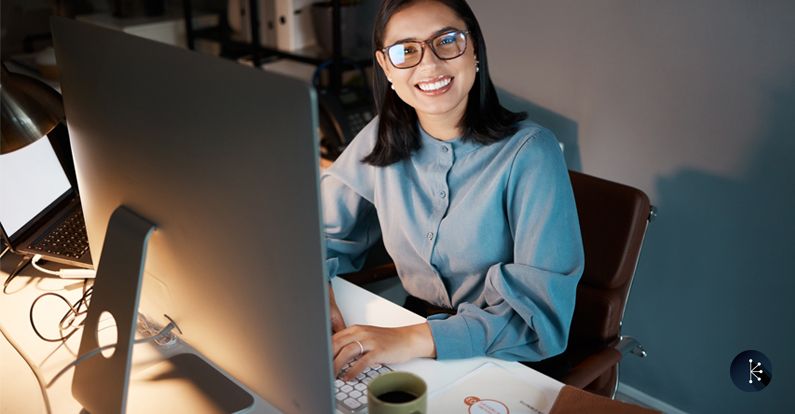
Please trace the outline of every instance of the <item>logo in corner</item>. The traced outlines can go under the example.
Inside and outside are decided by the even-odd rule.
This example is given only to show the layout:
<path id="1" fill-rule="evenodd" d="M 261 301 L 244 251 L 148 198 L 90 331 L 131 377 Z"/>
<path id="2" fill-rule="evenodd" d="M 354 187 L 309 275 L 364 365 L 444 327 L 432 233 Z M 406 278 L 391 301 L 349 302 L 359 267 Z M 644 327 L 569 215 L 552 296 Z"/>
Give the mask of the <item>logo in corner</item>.
<path id="1" fill-rule="evenodd" d="M 763 353 L 753 350 L 747 350 L 736 356 L 731 365 L 730 375 L 735 385 L 741 390 L 747 392 L 755 392 L 760 391 L 768 386 L 772 378 L 772 365 L 769 359 Z"/>

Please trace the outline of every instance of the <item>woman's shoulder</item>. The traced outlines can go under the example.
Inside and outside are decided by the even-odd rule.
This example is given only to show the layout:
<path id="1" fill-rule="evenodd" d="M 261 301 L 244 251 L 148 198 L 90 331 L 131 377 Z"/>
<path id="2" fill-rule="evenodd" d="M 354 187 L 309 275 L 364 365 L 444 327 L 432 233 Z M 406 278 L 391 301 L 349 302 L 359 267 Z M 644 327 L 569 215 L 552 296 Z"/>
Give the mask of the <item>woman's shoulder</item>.
<path id="1" fill-rule="evenodd" d="M 515 178 L 528 175 L 538 177 L 542 176 L 547 177 L 551 174 L 565 175 L 566 165 L 561 148 L 554 134 L 549 130 L 532 121 L 526 120 L 518 123 L 516 133 L 508 139 L 504 151 L 508 175 Z"/>
<path id="2" fill-rule="evenodd" d="M 506 149 L 513 152 L 546 152 L 552 150 L 560 151 L 560 147 L 556 137 L 550 130 L 530 120 L 524 120 L 515 124 L 516 132 L 506 140 Z"/>
<path id="3" fill-rule="evenodd" d="M 542 137 L 555 139 L 554 134 L 548 129 L 528 119 L 517 122 L 514 126 L 516 131 L 511 138 L 513 140 L 517 140 L 523 143 L 531 139 Z"/>

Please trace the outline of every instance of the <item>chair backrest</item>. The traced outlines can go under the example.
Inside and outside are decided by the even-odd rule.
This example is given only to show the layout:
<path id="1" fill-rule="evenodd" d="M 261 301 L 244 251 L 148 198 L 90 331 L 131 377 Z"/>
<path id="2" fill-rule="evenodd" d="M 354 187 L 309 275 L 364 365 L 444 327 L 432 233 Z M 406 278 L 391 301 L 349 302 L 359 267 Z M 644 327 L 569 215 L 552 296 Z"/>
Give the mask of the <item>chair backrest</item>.
<path id="1" fill-rule="evenodd" d="M 578 286 L 575 311 L 573 316 L 567 352 L 569 359 L 574 365 L 589 355 L 593 350 L 609 344 L 619 337 L 624 310 L 651 212 L 650 202 L 646 194 L 635 188 L 580 173 L 569 171 L 577 208 L 582 236 L 585 258 L 584 273 Z"/>

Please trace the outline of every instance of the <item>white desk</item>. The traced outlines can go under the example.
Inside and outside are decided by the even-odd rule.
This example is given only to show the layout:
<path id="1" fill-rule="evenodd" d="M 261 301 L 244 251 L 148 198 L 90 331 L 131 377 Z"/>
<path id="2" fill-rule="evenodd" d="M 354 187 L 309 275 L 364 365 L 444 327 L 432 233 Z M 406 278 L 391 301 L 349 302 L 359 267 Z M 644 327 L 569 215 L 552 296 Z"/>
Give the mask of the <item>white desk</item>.
<path id="1" fill-rule="evenodd" d="M 80 298 L 82 283 L 48 277 L 29 267 L 10 284 L 9 295 L 0 295 L 0 320 L 9 332 L 40 368 L 48 381 L 65 366 L 76 358 L 80 339 L 80 331 L 64 344 L 44 342 L 35 335 L 28 320 L 31 303 L 39 295 L 46 292 L 58 292 L 72 301 Z M 425 379 L 431 393 L 489 361 L 499 364 L 532 383 L 546 394 L 550 408 L 563 384 L 536 372 L 518 363 L 488 358 L 476 358 L 456 361 L 438 361 L 431 359 L 416 359 L 403 364 L 391 365 L 395 369 L 413 372 Z M 337 277 L 333 283 L 338 304 L 347 324 L 368 324 L 384 326 L 401 326 L 422 322 L 423 318 Z M 4 338 L 0 338 L 0 413 L 44 413 L 44 405 L 35 377 L 22 359 Z M 47 297 L 38 302 L 34 316 L 44 336 L 57 337 L 55 326 L 68 308 L 57 298 Z M 49 389 L 53 413 L 79 414 L 83 408 L 71 396 L 72 369 Z M 193 351 L 185 344 L 178 345 L 164 352 L 149 343 L 134 347 L 133 374 L 168 356 Z M 0 264 L 2 281 L 17 263 L 18 257 L 9 253 Z M 255 395 L 254 413 L 277 413 L 268 403 Z"/>

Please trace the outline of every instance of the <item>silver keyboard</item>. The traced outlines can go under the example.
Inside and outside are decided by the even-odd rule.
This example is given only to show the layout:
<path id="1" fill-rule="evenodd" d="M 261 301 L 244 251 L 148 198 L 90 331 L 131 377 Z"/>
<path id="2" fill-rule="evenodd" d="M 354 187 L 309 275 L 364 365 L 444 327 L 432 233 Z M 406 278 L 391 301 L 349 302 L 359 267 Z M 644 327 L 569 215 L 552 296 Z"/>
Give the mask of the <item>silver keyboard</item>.
<path id="1" fill-rule="evenodd" d="M 389 367 L 381 365 L 377 365 L 366 369 L 355 378 L 347 382 L 337 378 L 334 383 L 337 403 L 337 410 L 345 414 L 359 414 L 365 411 L 367 404 L 367 384 L 374 378 L 384 373 L 392 371 Z M 340 376 L 341 377 L 345 374 L 355 360 L 351 360 L 342 369 Z"/>

